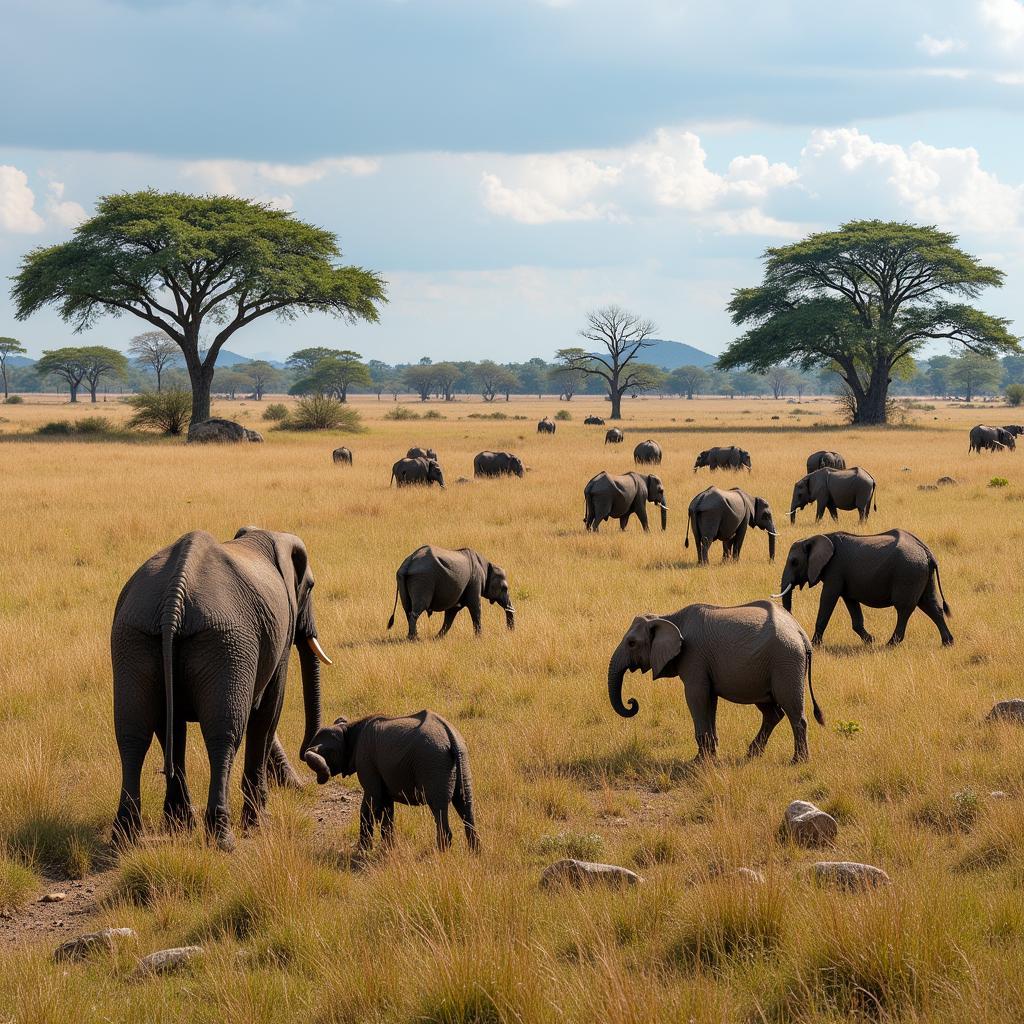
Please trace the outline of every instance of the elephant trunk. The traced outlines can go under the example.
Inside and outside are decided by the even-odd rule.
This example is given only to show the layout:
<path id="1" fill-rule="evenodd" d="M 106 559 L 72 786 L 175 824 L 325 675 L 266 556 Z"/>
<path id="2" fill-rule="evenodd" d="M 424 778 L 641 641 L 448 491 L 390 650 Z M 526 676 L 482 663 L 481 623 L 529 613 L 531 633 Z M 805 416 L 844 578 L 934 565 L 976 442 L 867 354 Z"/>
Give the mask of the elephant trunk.
<path id="1" fill-rule="evenodd" d="M 769 555 L 770 561 L 774 561 L 776 553 L 776 533 L 773 531 L 769 532 L 768 541 Z"/>
<path id="2" fill-rule="evenodd" d="M 508 630 L 513 631 L 515 627 L 515 610 L 511 603 L 505 606 L 506 623 Z"/>
<path id="3" fill-rule="evenodd" d="M 792 600 L 794 587 L 788 571 L 783 574 L 781 586 L 782 590 L 781 596 L 784 609 L 788 612 L 792 612 Z"/>
<path id="4" fill-rule="evenodd" d="M 619 715 L 626 718 L 635 716 L 639 710 L 639 704 L 635 698 L 630 698 L 628 706 L 622 703 L 622 685 L 627 665 L 626 658 L 620 645 L 613 654 L 609 663 L 608 672 L 608 686 L 609 698 L 613 708 Z"/>
<path id="5" fill-rule="evenodd" d="M 300 756 L 304 756 L 311 741 L 321 727 L 321 695 L 320 662 L 310 642 L 301 642 L 298 647 L 302 679 L 305 720 L 304 736 L 300 750 Z M 308 640 L 315 640 L 315 635 Z"/>
<path id="6" fill-rule="evenodd" d="M 661 523 L 661 528 L 664 532 L 667 528 L 667 508 L 663 502 L 660 507 Z"/>
<path id="7" fill-rule="evenodd" d="M 793 495 L 791 502 L 791 507 L 789 515 L 790 521 L 791 524 L 795 524 L 795 518 L 797 510 L 803 506 L 799 504 L 799 496 L 795 489 Z"/>

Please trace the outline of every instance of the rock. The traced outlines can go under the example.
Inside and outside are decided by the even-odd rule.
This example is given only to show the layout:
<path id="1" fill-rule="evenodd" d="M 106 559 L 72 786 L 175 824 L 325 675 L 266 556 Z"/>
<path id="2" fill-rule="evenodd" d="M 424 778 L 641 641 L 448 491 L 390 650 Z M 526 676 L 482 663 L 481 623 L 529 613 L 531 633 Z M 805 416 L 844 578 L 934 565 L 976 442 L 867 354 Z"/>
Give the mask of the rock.
<path id="1" fill-rule="evenodd" d="M 55 961 L 80 961 L 99 950 L 112 950 L 117 941 L 136 937 L 135 929 L 123 927 L 121 928 L 107 928 L 100 931 L 87 933 L 65 942 L 55 949 L 52 956 Z"/>
<path id="2" fill-rule="evenodd" d="M 807 847 L 830 845 L 836 838 L 838 831 L 838 825 L 835 819 L 809 802 L 796 800 L 790 803 L 785 812 L 780 832 L 784 838 L 789 838 L 799 845 Z"/>
<path id="3" fill-rule="evenodd" d="M 559 860 L 546 868 L 541 878 L 541 886 L 546 888 L 565 883 L 579 889 L 588 884 L 635 885 L 643 881 L 642 877 L 631 870 L 615 865 L 589 862 L 569 858 Z"/>
<path id="4" fill-rule="evenodd" d="M 37 902 L 42 903 L 55 903 L 64 901 L 68 895 L 64 892 L 55 891 L 42 895 Z"/>
<path id="5" fill-rule="evenodd" d="M 188 443 L 239 443 L 245 441 L 260 443 L 264 440 L 259 432 L 248 429 L 234 421 L 218 418 L 212 418 L 189 426 L 188 437 Z"/>
<path id="6" fill-rule="evenodd" d="M 885 871 L 874 866 L 862 863 L 841 861 L 837 862 L 826 861 L 814 863 L 811 867 L 811 871 L 818 884 L 853 890 L 874 888 L 891 884 L 891 879 Z"/>
<path id="7" fill-rule="evenodd" d="M 954 486 L 958 485 L 958 481 L 956 479 L 949 476 L 942 476 L 937 481 L 937 486 Z"/>
<path id="8" fill-rule="evenodd" d="M 1010 799 L 1010 793 L 1003 791 L 991 791 L 989 794 L 989 798 L 999 800 Z"/>
<path id="9" fill-rule="evenodd" d="M 901 468 L 901 472 L 911 472 L 911 468 L 907 466 L 905 466 Z"/>
<path id="10" fill-rule="evenodd" d="M 1024 699 L 1010 699 L 996 703 L 986 717 L 986 721 L 1007 721 L 1019 723 L 1024 723 Z"/>
<path id="11" fill-rule="evenodd" d="M 202 946 L 188 946 L 167 949 L 154 952 L 143 958 L 139 962 L 136 969 L 136 976 L 140 977 L 173 973 L 192 963 L 204 954 Z"/>
<path id="12" fill-rule="evenodd" d="M 469 484 L 473 481 L 463 476 L 461 476 L 456 479 L 455 484 Z"/>
<path id="13" fill-rule="evenodd" d="M 762 872 L 746 867 L 739 867 L 731 873 L 734 878 L 750 883 L 763 884 L 767 881 Z"/>
<path id="14" fill-rule="evenodd" d="M 938 491 L 939 487 L 934 484 L 923 484 L 918 486 L 918 491 Z"/>

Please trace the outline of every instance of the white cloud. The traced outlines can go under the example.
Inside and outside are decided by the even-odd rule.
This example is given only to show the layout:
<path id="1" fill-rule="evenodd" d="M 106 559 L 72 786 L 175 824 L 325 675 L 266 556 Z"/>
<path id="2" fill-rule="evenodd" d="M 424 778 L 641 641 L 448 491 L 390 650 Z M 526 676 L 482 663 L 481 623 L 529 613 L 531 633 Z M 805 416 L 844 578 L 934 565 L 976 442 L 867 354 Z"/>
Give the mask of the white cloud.
<path id="1" fill-rule="evenodd" d="M 274 185 L 296 188 L 319 181 L 333 174 L 361 177 L 373 174 L 379 169 L 379 160 L 363 157 L 325 158 L 306 164 L 289 164 L 232 160 L 204 160 L 185 163 L 181 168 L 181 175 L 196 181 L 203 187 L 216 194 L 248 196 L 266 201 L 283 209 L 292 209 L 292 196 L 285 194 L 268 196 L 264 191 L 267 186 Z"/>
<path id="2" fill-rule="evenodd" d="M 48 185 L 48 193 L 46 204 L 47 220 L 65 228 L 75 228 L 86 219 L 87 215 L 84 209 L 79 203 L 64 199 L 65 186 L 62 182 L 50 181 Z"/>
<path id="3" fill-rule="evenodd" d="M 958 50 L 962 50 L 965 46 L 963 41 L 949 37 L 937 38 L 926 33 L 917 40 L 916 47 L 930 57 L 935 58 L 947 55 Z"/>
<path id="4" fill-rule="evenodd" d="M 24 172 L 11 165 L 0 165 L 0 229 L 20 233 L 31 233 L 41 230 L 44 226 L 44 221 L 34 209 L 35 196 L 28 184 L 28 177 Z"/>
<path id="5" fill-rule="evenodd" d="M 992 28 L 997 45 L 1006 48 L 1012 47 L 1024 37 L 1024 5 L 1017 0 L 981 0 L 979 10 L 982 21 Z"/>

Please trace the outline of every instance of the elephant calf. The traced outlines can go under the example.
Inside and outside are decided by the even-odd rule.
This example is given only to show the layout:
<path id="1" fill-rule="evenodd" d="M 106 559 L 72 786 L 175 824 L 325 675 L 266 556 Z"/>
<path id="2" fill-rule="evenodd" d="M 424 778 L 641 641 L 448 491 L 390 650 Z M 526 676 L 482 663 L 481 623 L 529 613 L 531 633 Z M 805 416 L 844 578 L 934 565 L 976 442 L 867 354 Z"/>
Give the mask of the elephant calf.
<path id="1" fill-rule="evenodd" d="M 624 442 L 624 434 L 622 430 L 618 428 L 611 428 L 606 432 L 605 439 L 605 444 L 618 444 Z"/>
<path id="2" fill-rule="evenodd" d="M 414 446 L 407 451 L 406 458 L 424 458 L 438 460 L 438 456 L 436 450 L 429 448 Z"/>
<path id="3" fill-rule="evenodd" d="M 399 460 L 393 465 L 391 479 L 398 487 L 414 485 L 425 485 L 429 486 L 436 482 L 440 485 L 441 489 L 445 488 L 444 476 L 442 468 L 436 459 L 423 456 L 412 458 L 408 457 Z"/>
<path id="4" fill-rule="evenodd" d="M 602 418 L 594 415 L 590 415 L 584 419 L 584 425 L 605 425 L 605 420 Z"/>
<path id="5" fill-rule="evenodd" d="M 908 531 L 895 529 L 880 534 L 863 536 L 840 532 L 814 536 L 794 543 L 790 549 L 782 576 L 780 596 L 787 611 L 792 609 L 792 590 L 823 583 L 823 589 L 812 642 L 819 645 L 838 600 L 842 599 L 851 617 L 853 629 L 864 642 L 871 643 L 874 639 L 865 629 L 861 604 L 876 608 L 896 607 L 898 621 L 888 644 L 893 645 L 903 642 L 908 621 L 915 608 L 919 608 L 937 625 L 944 647 L 954 642 L 943 616 L 951 613 L 942 591 L 937 560 L 925 543 Z"/>
<path id="6" fill-rule="evenodd" d="M 749 472 L 752 468 L 750 453 L 734 445 L 726 447 L 714 447 L 700 452 L 695 460 L 694 473 L 700 468 L 706 467 L 713 471 L 719 469 L 726 469 L 739 470 L 745 467 Z"/>
<path id="7" fill-rule="evenodd" d="M 694 604 L 665 616 L 644 615 L 636 617 L 611 657 L 608 668 L 608 692 L 613 709 L 624 718 L 636 715 L 640 707 L 633 697 L 626 706 L 622 700 L 622 683 L 626 671 L 651 672 L 654 679 L 676 677 L 682 679 L 686 702 L 693 719 L 699 758 L 714 758 L 717 751 L 716 711 L 719 697 L 734 703 L 755 705 L 762 713 L 762 726 L 748 748 L 748 756 L 760 756 L 775 726 L 786 716 L 794 732 L 794 762 L 808 759 L 803 683 L 806 675 L 815 719 L 824 726 L 824 717 L 814 697 L 811 672 L 812 650 L 806 634 L 792 615 L 767 600 L 734 607 Z"/>
<path id="8" fill-rule="evenodd" d="M 332 456 L 334 464 L 344 464 L 353 465 L 353 459 L 351 450 L 345 446 L 334 449 Z"/>
<path id="9" fill-rule="evenodd" d="M 707 564 L 710 545 L 717 540 L 723 542 L 723 561 L 738 558 L 749 526 L 768 532 L 769 560 L 774 561 L 777 532 L 768 501 L 760 497 L 753 497 L 738 487 L 727 491 L 712 486 L 707 488 L 693 498 L 688 508 L 688 522 L 684 547 L 689 548 L 689 533 L 692 526 L 699 564 Z"/>
<path id="10" fill-rule="evenodd" d="M 424 710 L 404 717 L 371 716 L 351 722 L 342 717 L 316 733 L 304 755 L 305 762 L 316 773 L 318 783 L 324 784 L 334 775 L 348 776 L 356 774 L 363 791 L 359 820 L 359 848 L 366 850 L 372 846 L 375 825 L 379 824 L 383 844 L 393 843 L 395 802 L 415 806 L 427 804 L 435 820 L 437 846 L 444 851 L 451 845 L 452 834 L 448 818 L 449 803 L 464 821 L 467 844 L 475 853 L 480 847 L 475 821 L 471 778 L 466 745 L 461 735 L 444 719 L 430 710 Z"/>
<path id="11" fill-rule="evenodd" d="M 808 474 L 822 468 L 846 469 L 845 459 L 840 453 L 832 451 L 819 450 L 809 456 L 806 463 L 806 469 Z"/>
<path id="12" fill-rule="evenodd" d="M 875 497 L 876 483 L 873 477 L 863 469 L 856 467 L 848 470 L 837 470 L 829 468 L 818 469 L 802 478 L 795 484 L 791 501 L 790 522 L 795 523 L 796 512 L 812 502 L 817 502 L 816 522 L 821 520 L 827 509 L 833 520 L 838 520 L 837 509 L 857 510 L 861 523 L 868 519 Z M 877 512 L 876 502 L 873 510 Z"/>
<path id="13" fill-rule="evenodd" d="M 515 612 L 511 602 L 508 580 L 504 570 L 469 548 L 454 550 L 425 545 L 412 552 L 403 562 L 396 573 L 396 591 L 395 604 L 386 628 L 392 629 L 399 599 L 407 618 L 409 639 L 417 639 L 417 620 L 422 613 L 444 612 L 444 622 L 437 636 L 442 637 L 449 631 L 459 611 L 468 607 L 475 632 L 481 633 L 481 597 L 505 609 L 507 629 L 514 629 Z"/>
<path id="14" fill-rule="evenodd" d="M 482 477 L 516 476 L 522 478 L 524 474 L 524 467 L 520 458 L 513 453 L 505 452 L 484 451 L 477 454 L 474 459 L 474 476 Z"/>
<path id="15" fill-rule="evenodd" d="M 667 527 L 667 507 L 662 483 L 659 477 L 654 475 L 645 475 L 635 472 L 613 476 L 603 471 L 591 479 L 585 487 L 585 523 L 587 531 L 598 532 L 600 523 L 609 518 L 618 518 L 621 530 L 625 530 L 630 516 L 635 515 L 639 520 L 644 531 L 649 532 L 646 503 L 650 502 L 659 506 L 661 510 L 661 525 L 663 532 Z"/>

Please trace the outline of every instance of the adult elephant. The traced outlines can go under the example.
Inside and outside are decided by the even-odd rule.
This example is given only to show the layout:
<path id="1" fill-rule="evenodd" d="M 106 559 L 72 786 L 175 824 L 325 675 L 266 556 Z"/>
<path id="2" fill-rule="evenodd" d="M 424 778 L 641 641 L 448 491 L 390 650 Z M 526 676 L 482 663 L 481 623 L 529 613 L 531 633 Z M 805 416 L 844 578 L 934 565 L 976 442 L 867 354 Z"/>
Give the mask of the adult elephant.
<path id="1" fill-rule="evenodd" d="M 712 542 L 721 541 L 723 545 L 723 560 L 738 559 L 748 526 L 764 530 L 768 533 L 769 560 L 774 561 L 777 532 L 770 507 L 766 499 L 752 496 L 739 488 L 723 490 L 713 486 L 707 488 L 692 499 L 688 508 L 688 522 L 684 547 L 689 548 L 689 534 L 692 526 L 699 564 L 708 564 L 708 552 Z"/>
<path id="2" fill-rule="evenodd" d="M 606 432 L 605 439 L 605 444 L 618 444 L 624 442 L 624 434 L 622 430 L 618 428 L 611 428 Z"/>
<path id="3" fill-rule="evenodd" d="M 443 471 L 437 459 L 421 456 L 412 458 L 408 457 L 397 461 L 392 468 L 391 480 L 399 487 L 414 485 L 425 485 L 429 486 L 436 482 L 443 490 L 445 487 Z"/>
<path id="4" fill-rule="evenodd" d="M 640 709 L 635 697 L 623 705 L 622 684 L 626 671 L 651 672 L 653 679 L 676 677 L 682 679 L 686 702 L 693 720 L 699 758 L 714 758 L 717 752 L 716 712 L 719 697 L 734 703 L 755 705 L 762 713 L 762 726 L 748 748 L 748 757 L 760 755 L 777 723 L 787 716 L 794 734 L 794 763 L 808 759 L 803 683 L 806 675 L 815 719 L 824 726 L 824 717 L 814 697 L 811 672 L 812 650 L 806 634 L 792 615 L 767 600 L 733 607 L 693 604 L 665 616 L 638 615 L 610 658 L 608 669 L 608 692 L 613 709 L 623 717 L 633 717 Z"/>
<path id="5" fill-rule="evenodd" d="M 662 461 L 662 450 L 660 446 L 656 441 L 649 439 L 639 443 L 635 446 L 633 455 L 635 464 L 640 465 L 651 464 L 656 465 L 660 465 Z"/>
<path id="6" fill-rule="evenodd" d="M 477 454 L 474 459 L 474 476 L 479 477 L 495 477 L 512 475 L 522 478 L 524 474 L 524 467 L 520 458 L 513 453 L 507 452 L 484 451 Z"/>
<path id="7" fill-rule="evenodd" d="M 594 415 L 590 415 L 584 419 L 584 425 L 605 425 L 605 419 Z"/>
<path id="8" fill-rule="evenodd" d="M 1016 446 L 1015 435 L 1006 429 L 1001 427 L 982 425 L 978 425 L 970 430 L 970 439 L 969 454 L 974 451 L 980 452 L 984 450 L 994 451 L 1006 448 L 1014 451 Z"/>
<path id="9" fill-rule="evenodd" d="M 943 616 L 951 614 L 942 592 L 937 560 L 926 544 L 909 531 L 895 529 L 880 534 L 864 536 L 840 532 L 814 536 L 794 543 L 789 552 L 782 578 L 780 595 L 787 611 L 791 610 L 793 590 L 822 584 L 823 588 L 812 643 L 820 643 L 837 601 L 841 598 L 849 611 L 854 631 L 866 644 L 874 641 L 865 629 L 861 605 L 876 608 L 895 607 L 898 621 L 888 644 L 894 645 L 903 641 L 908 620 L 916 607 L 921 609 L 937 625 L 944 647 L 954 642 Z"/>
<path id="10" fill-rule="evenodd" d="M 444 612 L 444 621 L 438 636 L 445 636 L 461 608 L 468 608 L 476 634 L 481 632 L 481 597 L 505 610 L 508 630 L 514 629 L 515 612 L 511 602 L 507 575 L 503 569 L 469 548 L 454 550 L 425 545 L 412 552 L 402 563 L 396 573 L 395 607 L 386 627 L 391 630 L 399 600 L 407 617 L 409 639 L 417 639 L 416 622 L 422 613 Z"/>
<path id="11" fill-rule="evenodd" d="M 1016 438 L 1024 433 L 1024 426 L 1020 425 L 1004 425 L 1001 429 L 1005 431 Z"/>
<path id="12" fill-rule="evenodd" d="M 846 469 L 846 465 L 845 460 L 840 453 L 832 451 L 820 450 L 809 456 L 806 463 L 806 469 L 808 474 L 812 473 L 819 469 L 823 468 Z"/>
<path id="13" fill-rule="evenodd" d="M 719 469 L 739 470 L 745 468 L 750 472 L 752 467 L 750 453 L 734 445 L 726 447 L 714 447 L 700 452 L 695 460 L 694 473 L 700 468 L 706 467 L 713 471 Z"/>
<path id="14" fill-rule="evenodd" d="M 548 417 L 546 416 L 537 423 L 537 432 L 540 433 L 554 434 L 556 431 L 556 423 Z"/>
<path id="15" fill-rule="evenodd" d="M 305 712 L 304 750 L 321 725 L 319 659 L 330 665 L 319 644 L 312 598 L 314 580 L 304 543 L 294 535 L 244 527 L 226 544 L 203 532 L 190 532 L 146 561 L 128 581 L 117 600 L 111 634 L 115 732 L 122 768 L 122 784 L 113 833 L 116 841 L 134 840 L 141 828 L 140 774 L 154 733 L 163 746 L 166 787 L 164 815 L 169 823 L 192 827 L 194 818 L 185 772 L 186 722 L 199 722 L 210 762 L 210 785 L 205 818 L 206 828 L 224 850 L 233 848 L 227 791 L 232 762 L 244 735 L 246 742 L 243 781 L 242 826 L 254 826 L 266 802 L 267 758 L 280 762 L 284 751 L 275 750 L 275 732 L 282 707 L 291 647 L 297 647 L 302 671 Z"/>
<path id="16" fill-rule="evenodd" d="M 632 472 L 621 475 L 611 475 L 603 471 L 591 479 L 585 487 L 585 521 L 587 531 L 598 532 L 600 523 L 609 518 L 619 519 L 621 529 L 625 530 L 629 517 L 635 515 L 646 533 L 649 529 L 646 507 L 648 502 L 661 507 L 661 527 L 663 531 L 667 528 L 667 508 L 663 486 L 659 477 Z"/>
<path id="17" fill-rule="evenodd" d="M 820 469 L 806 475 L 795 484 L 791 501 L 790 522 L 795 523 L 796 512 L 812 502 L 817 502 L 816 522 L 821 520 L 827 509 L 834 521 L 838 519 L 837 510 L 858 510 L 860 522 L 867 521 L 875 497 L 876 483 L 873 477 L 863 469 L 856 467 L 848 470 Z M 878 511 L 876 502 L 873 511 Z"/>
<path id="18" fill-rule="evenodd" d="M 334 464 L 344 464 L 353 465 L 353 459 L 351 449 L 345 446 L 334 449 L 332 456 Z"/>
<path id="19" fill-rule="evenodd" d="M 406 458 L 424 458 L 438 460 L 437 452 L 434 449 L 415 446 L 408 450 Z"/>

